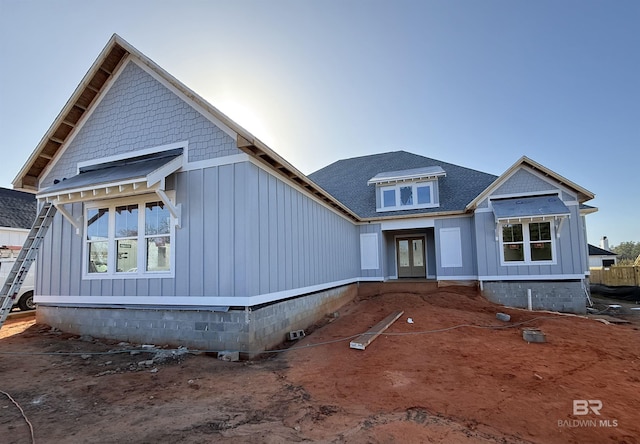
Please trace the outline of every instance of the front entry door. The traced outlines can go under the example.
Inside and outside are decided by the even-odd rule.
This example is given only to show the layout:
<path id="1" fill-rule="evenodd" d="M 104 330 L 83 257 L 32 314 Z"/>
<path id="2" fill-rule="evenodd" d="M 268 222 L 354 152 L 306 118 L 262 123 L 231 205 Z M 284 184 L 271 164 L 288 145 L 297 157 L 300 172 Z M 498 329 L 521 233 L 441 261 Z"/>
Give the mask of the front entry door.
<path id="1" fill-rule="evenodd" d="M 397 238 L 396 243 L 398 274 L 398 278 L 409 277 L 426 277 L 424 237 L 409 237 L 405 238 Z"/>

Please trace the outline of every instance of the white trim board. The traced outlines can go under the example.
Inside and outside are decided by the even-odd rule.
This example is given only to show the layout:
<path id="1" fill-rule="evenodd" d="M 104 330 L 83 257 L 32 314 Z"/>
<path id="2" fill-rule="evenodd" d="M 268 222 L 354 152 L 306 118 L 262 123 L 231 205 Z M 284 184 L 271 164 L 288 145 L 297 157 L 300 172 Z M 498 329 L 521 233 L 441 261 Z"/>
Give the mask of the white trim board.
<path id="1" fill-rule="evenodd" d="M 97 304 L 139 305 L 200 306 L 243 306 L 248 307 L 281 300 L 355 283 L 365 279 L 358 277 L 311 286 L 252 296 L 133 296 L 65 296 L 37 295 L 33 298 L 36 303 L 51 304 Z"/>
<path id="2" fill-rule="evenodd" d="M 421 217 L 417 218 L 414 218 L 402 220 L 398 220 L 384 221 L 380 222 L 381 227 L 381 231 L 387 231 L 407 229 L 430 228 L 434 228 L 436 218 L 430 217 Z"/>
<path id="3" fill-rule="evenodd" d="M 522 275 L 514 276 L 516 275 L 480 276 L 479 275 L 478 280 L 483 281 L 525 281 L 548 280 L 583 280 L 586 276 L 583 274 L 563 274 L 561 275 Z"/>

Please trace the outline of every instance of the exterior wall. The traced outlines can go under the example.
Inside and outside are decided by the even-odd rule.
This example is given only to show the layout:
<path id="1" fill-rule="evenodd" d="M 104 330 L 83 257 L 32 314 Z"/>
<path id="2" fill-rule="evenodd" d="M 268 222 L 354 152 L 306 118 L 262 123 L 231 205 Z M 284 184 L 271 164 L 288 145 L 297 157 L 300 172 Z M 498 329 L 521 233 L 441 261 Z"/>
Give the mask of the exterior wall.
<path id="1" fill-rule="evenodd" d="M 596 268 L 600 268 L 604 266 L 602 261 L 613 261 L 613 265 L 617 263 L 617 256 L 593 255 L 589 257 L 589 268 L 593 267 Z"/>
<path id="2" fill-rule="evenodd" d="M 473 228 L 473 218 L 469 217 L 462 217 L 460 218 L 453 218 L 439 219 L 435 221 L 435 225 L 436 261 L 437 268 L 436 269 L 438 279 L 463 278 L 475 278 L 477 275 L 476 252 L 475 242 Z M 443 267 L 441 263 L 441 251 L 450 247 L 441 243 L 440 232 L 442 228 L 460 228 L 462 255 L 462 266 L 458 267 Z"/>
<path id="3" fill-rule="evenodd" d="M 509 195 L 525 193 L 529 193 L 535 191 L 555 191 L 558 189 L 554 185 L 542 179 L 526 169 L 522 168 L 517 171 L 506 181 L 491 194 L 496 195 Z"/>
<path id="4" fill-rule="evenodd" d="M 12 228 L 4 227 L 0 227 L 0 246 L 22 246 L 24 243 L 29 232 L 29 229 Z"/>
<path id="5" fill-rule="evenodd" d="M 183 211 L 188 210 L 181 229 L 176 230 L 176 294 L 194 296 L 251 296 L 301 288 L 360 277 L 360 268 L 358 227 L 262 169 L 248 162 L 191 171 L 179 174 L 177 188 L 178 202 L 183 202 Z"/>
<path id="6" fill-rule="evenodd" d="M 367 270 L 361 270 L 361 277 L 366 278 L 384 278 L 385 276 L 384 270 L 386 270 L 388 259 L 385 253 L 386 249 L 386 246 L 383 232 L 381 230 L 381 225 L 376 223 L 364 224 L 359 226 L 359 234 L 375 233 L 377 234 L 378 242 L 378 258 L 379 268 L 376 270 L 371 269 Z"/>
<path id="7" fill-rule="evenodd" d="M 528 308 L 527 290 L 532 289 L 532 309 L 537 310 L 549 310 L 582 314 L 586 313 L 586 296 L 582 281 L 501 281 L 483 282 L 483 294 L 488 300 L 502 305 L 521 308 Z"/>
<path id="8" fill-rule="evenodd" d="M 383 241 L 385 262 L 384 277 L 396 279 L 398 278 L 397 264 L 396 237 L 425 236 L 427 278 L 435 278 L 436 274 L 435 243 L 434 236 L 432 228 L 420 228 L 418 229 L 396 230 L 388 230 L 383 232 Z"/>
<path id="9" fill-rule="evenodd" d="M 358 278 L 361 274 L 358 227 L 286 183 L 249 162 L 232 164 L 178 173 L 176 183 L 177 203 L 182 205 L 181 227 L 175 230 L 174 249 L 175 259 L 175 278 L 156 278 L 82 279 L 83 237 L 76 234 L 70 223 L 57 214 L 43 243 L 38 259 L 42 272 L 38 278 L 36 295 L 58 296 L 128 296 L 132 305 L 138 296 L 166 297 L 166 305 L 172 305 L 170 296 L 207 297 L 255 296 L 287 291 Z M 83 211 L 81 203 L 69 208 L 74 218 L 82 217 Z"/>
<path id="10" fill-rule="evenodd" d="M 556 256 L 556 263 L 552 265 L 501 265 L 500 260 L 501 256 L 500 243 L 496 239 L 496 225 L 493 212 L 481 212 L 475 214 L 475 232 L 478 255 L 478 274 L 481 278 L 485 276 L 501 276 L 507 277 L 530 276 L 575 275 L 584 274 L 586 260 L 583 254 L 582 244 L 586 244 L 586 239 L 582 229 L 582 224 L 577 205 L 569 205 L 571 216 L 563 222 L 560 231 L 560 237 L 555 236 Z"/>
<path id="11" fill-rule="evenodd" d="M 41 180 L 40 188 L 51 186 L 54 179 L 62 179 L 77 174 L 77 163 L 188 140 L 189 144 L 189 162 L 241 153 L 236 147 L 235 140 L 208 120 L 201 114 L 151 76 L 135 63 L 129 62 L 123 69 L 103 98 L 90 115 L 88 121 L 84 124 L 48 174 Z"/>
<path id="12" fill-rule="evenodd" d="M 248 309 L 230 310 L 226 312 L 199 310 L 88 308 L 40 306 L 37 311 L 37 321 L 71 333 L 139 343 L 167 344 L 175 346 L 185 346 L 192 349 L 215 351 L 239 351 L 249 358 L 285 341 L 287 332 L 307 328 L 355 298 L 357 294 L 357 285 L 353 284 L 280 302 L 252 310 Z"/>

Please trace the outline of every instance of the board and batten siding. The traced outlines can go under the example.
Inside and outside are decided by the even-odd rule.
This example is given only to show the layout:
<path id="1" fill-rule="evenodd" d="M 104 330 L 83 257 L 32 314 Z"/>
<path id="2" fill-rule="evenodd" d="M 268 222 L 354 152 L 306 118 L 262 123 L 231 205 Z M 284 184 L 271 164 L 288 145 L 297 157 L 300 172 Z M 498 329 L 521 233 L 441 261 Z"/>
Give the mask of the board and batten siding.
<path id="1" fill-rule="evenodd" d="M 473 218 L 469 217 L 436 219 L 434 228 L 436 248 L 437 279 L 445 279 L 458 277 L 463 278 L 468 278 L 477 276 L 475 236 L 473 228 Z M 451 258 L 456 258 L 456 264 L 443 263 L 443 259 L 450 262 Z"/>
<path id="2" fill-rule="evenodd" d="M 585 249 L 582 245 L 587 243 L 583 228 L 583 222 L 578 209 L 578 205 L 567 205 L 571 213 L 570 217 L 562 223 L 559 235 L 554 236 L 555 248 L 555 264 L 547 265 L 501 265 L 501 252 L 499 240 L 496 242 L 496 224 L 493 212 L 478 212 L 475 216 L 475 227 L 478 255 L 478 268 L 479 276 L 503 276 L 507 278 L 511 276 L 550 276 L 575 275 L 584 273 Z"/>
<path id="3" fill-rule="evenodd" d="M 377 278 L 381 279 L 384 278 L 384 272 L 388 259 L 385 254 L 385 250 L 384 237 L 379 223 L 367 223 L 359 226 L 360 242 L 362 241 L 362 235 L 376 235 L 377 247 L 377 259 L 378 269 L 362 269 L 362 262 L 364 258 L 360 258 L 361 267 L 360 276 L 364 278 Z"/>
<path id="4" fill-rule="evenodd" d="M 181 228 L 176 228 L 174 242 L 175 278 L 146 277 L 103 279 L 82 279 L 83 239 L 67 221 L 57 214 L 43 243 L 38 260 L 42 271 L 37 278 L 37 294 L 52 296 L 127 296 L 134 305 L 136 296 L 163 296 L 171 306 L 171 296 L 256 296 L 358 278 L 360 274 L 359 228 L 350 221 L 330 210 L 287 183 L 249 162 L 232 164 L 177 173 L 176 182 L 176 202 L 182 205 Z M 67 207 L 75 218 L 83 215 L 82 203 Z"/>

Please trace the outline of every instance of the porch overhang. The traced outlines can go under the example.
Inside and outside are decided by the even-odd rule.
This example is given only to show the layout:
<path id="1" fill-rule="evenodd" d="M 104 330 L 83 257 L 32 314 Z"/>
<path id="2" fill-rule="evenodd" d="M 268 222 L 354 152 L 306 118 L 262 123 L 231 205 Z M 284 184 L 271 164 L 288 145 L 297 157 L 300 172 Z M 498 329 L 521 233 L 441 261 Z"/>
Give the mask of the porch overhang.
<path id="1" fill-rule="evenodd" d="M 167 177 L 181 168 L 183 164 L 182 148 L 150 155 L 81 167 L 78 174 L 70 178 L 58 181 L 53 185 L 41 191 L 36 197 L 41 200 L 53 203 L 65 218 L 75 226 L 78 231 L 81 227 L 81 220 L 73 218 L 64 208 L 65 204 L 139 195 L 143 194 L 154 193 L 165 203 L 174 218 L 176 225 L 180 227 L 181 206 L 174 204 L 165 192 Z"/>
<path id="2" fill-rule="evenodd" d="M 556 237 L 560 238 L 561 229 L 564 222 L 570 215 L 570 209 L 556 196 L 538 196 L 534 197 L 504 199 L 491 202 L 495 218 L 496 228 L 495 240 L 499 241 L 499 228 L 500 224 L 504 224 L 530 222 L 554 222 Z"/>
<path id="3" fill-rule="evenodd" d="M 491 201 L 496 223 L 503 223 L 530 222 L 552 220 L 568 217 L 570 216 L 570 209 L 556 196 L 540 196 L 536 197 L 516 198 Z"/>
<path id="4" fill-rule="evenodd" d="M 367 185 L 383 185 L 409 181 L 430 180 L 446 176 L 446 172 L 439 166 L 432 166 L 430 167 L 425 167 L 406 170 L 383 172 L 378 174 L 367 181 Z"/>

